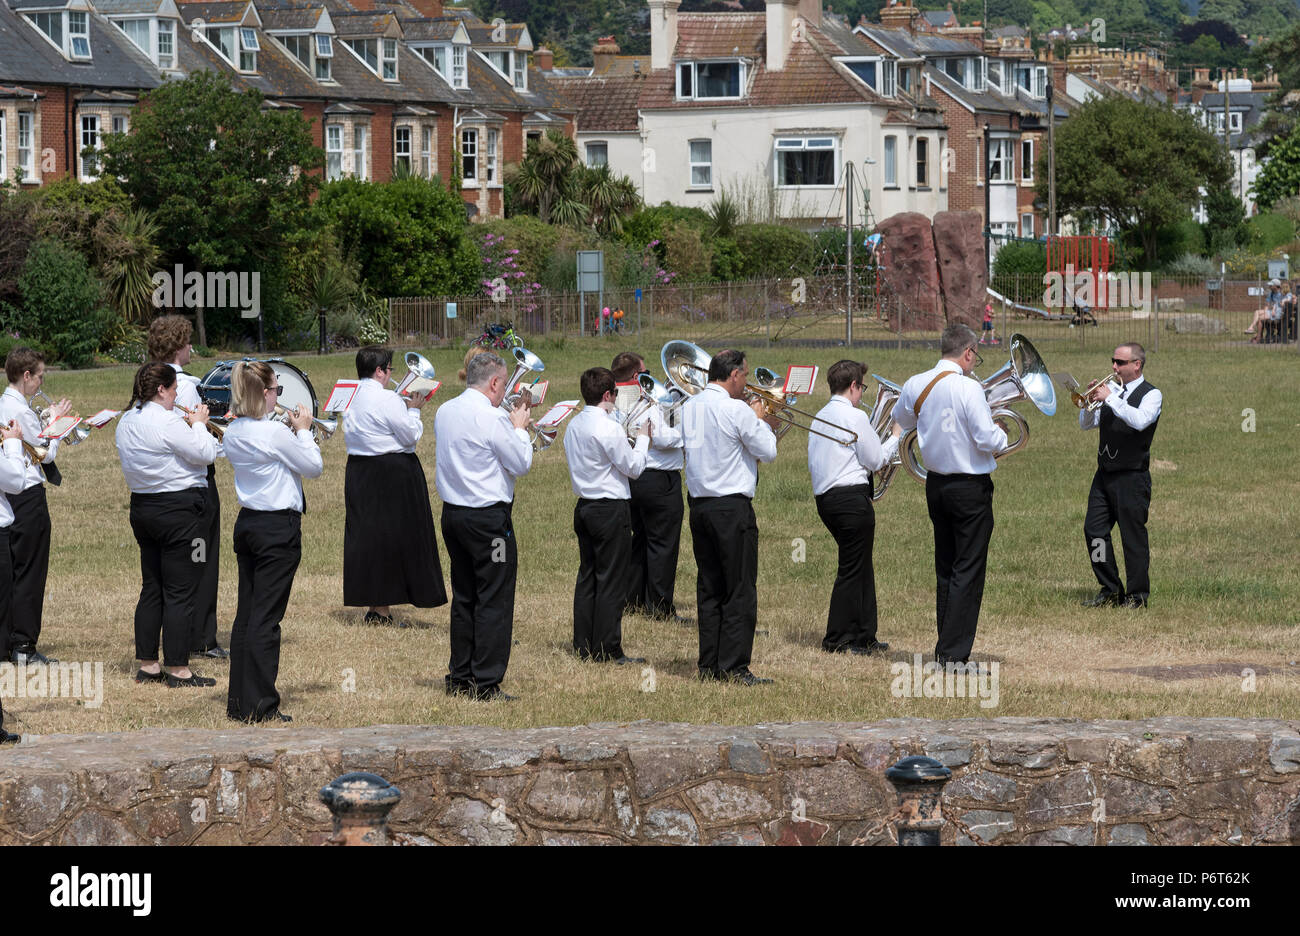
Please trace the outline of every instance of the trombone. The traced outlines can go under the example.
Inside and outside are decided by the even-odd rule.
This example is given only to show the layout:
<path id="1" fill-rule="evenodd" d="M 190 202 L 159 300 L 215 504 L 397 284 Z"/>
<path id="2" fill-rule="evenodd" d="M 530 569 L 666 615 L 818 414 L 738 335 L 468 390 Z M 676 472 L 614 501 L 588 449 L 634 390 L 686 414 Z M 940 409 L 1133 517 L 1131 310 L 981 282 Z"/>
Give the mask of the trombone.
<path id="1" fill-rule="evenodd" d="M 792 405 L 799 400 L 796 394 L 780 394 L 781 376 L 768 367 L 755 367 L 754 374 L 757 384 L 746 383 L 745 403 L 760 401 L 767 416 L 776 418 L 781 424 L 774 430 L 778 443 L 792 425 L 824 438 L 850 448 L 859 440 L 857 433 L 814 414 L 798 409 Z M 823 423 L 838 431 L 839 435 L 820 431 L 811 424 L 818 422 Z M 807 426 L 797 420 L 800 415 L 808 420 Z"/>

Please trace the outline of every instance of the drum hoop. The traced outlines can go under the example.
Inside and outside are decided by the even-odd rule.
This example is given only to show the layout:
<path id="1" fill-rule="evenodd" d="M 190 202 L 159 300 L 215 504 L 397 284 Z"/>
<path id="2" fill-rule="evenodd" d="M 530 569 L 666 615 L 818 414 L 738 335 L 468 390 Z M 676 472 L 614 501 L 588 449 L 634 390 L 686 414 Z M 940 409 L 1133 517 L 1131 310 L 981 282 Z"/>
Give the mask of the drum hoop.
<path id="1" fill-rule="evenodd" d="M 295 365 L 280 358 L 261 359 L 246 357 L 239 360 L 218 361 L 204 376 L 198 385 L 200 398 L 204 399 L 203 391 L 215 389 L 230 393 L 230 381 L 228 376 L 224 385 L 209 383 L 210 378 L 219 373 L 231 373 L 235 364 L 247 362 L 261 361 L 270 365 L 280 365 L 294 372 L 304 383 L 312 402 L 312 417 L 319 416 L 319 400 L 308 375 Z"/>

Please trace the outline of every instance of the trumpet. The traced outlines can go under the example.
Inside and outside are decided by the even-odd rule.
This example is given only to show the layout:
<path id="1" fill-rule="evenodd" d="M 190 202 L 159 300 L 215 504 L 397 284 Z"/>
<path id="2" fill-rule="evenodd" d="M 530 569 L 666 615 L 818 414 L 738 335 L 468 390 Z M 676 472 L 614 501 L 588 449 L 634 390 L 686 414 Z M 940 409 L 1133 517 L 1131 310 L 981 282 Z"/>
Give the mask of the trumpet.
<path id="1" fill-rule="evenodd" d="M 1099 386 L 1109 383 L 1113 385 L 1112 392 L 1119 392 L 1121 388 L 1120 380 L 1117 375 L 1112 372 L 1085 388 L 1070 389 L 1071 401 L 1078 409 L 1094 412 L 1103 405 L 1103 401 L 1091 398 L 1091 392 Z"/>
<path id="2" fill-rule="evenodd" d="M 318 445 L 321 441 L 330 439 L 337 429 L 338 425 L 338 420 L 324 420 L 312 416 L 311 423 L 311 430 L 314 438 Z M 274 408 L 275 418 L 288 426 L 292 411 L 277 403 Z"/>
<path id="3" fill-rule="evenodd" d="M 223 441 L 224 433 L 224 426 L 215 422 L 218 417 L 209 417 L 206 427 L 209 433 L 219 442 Z M 173 406 L 188 416 L 194 416 L 194 410 L 190 409 L 178 403 Z"/>
<path id="4" fill-rule="evenodd" d="M 529 392 L 531 397 L 531 392 L 524 390 L 511 390 L 518 382 L 523 375 L 529 372 L 541 373 L 545 370 L 545 366 L 541 359 L 535 354 L 522 347 L 515 347 L 511 352 L 516 361 L 516 369 L 506 385 L 507 391 L 501 402 L 500 407 L 509 413 L 515 409 L 525 392 Z"/>

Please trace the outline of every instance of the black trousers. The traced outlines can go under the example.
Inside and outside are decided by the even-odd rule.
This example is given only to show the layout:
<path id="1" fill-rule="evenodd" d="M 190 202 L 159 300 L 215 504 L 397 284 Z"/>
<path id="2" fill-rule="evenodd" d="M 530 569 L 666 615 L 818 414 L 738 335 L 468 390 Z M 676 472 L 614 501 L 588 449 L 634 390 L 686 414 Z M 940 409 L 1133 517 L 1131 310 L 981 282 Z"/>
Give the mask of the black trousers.
<path id="1" fill-rule="evenodd" d="M 934 531 L 936 583 L 936 616 L 938 636 L 935 652 L 936 661 L 967 662 L 974 641 L 984 588 L 988 549 L 994 525 L 992 505 L 993 483 L 989 475 L 940 475 L 930 471 L 926 483 L 927 504 Z"/>
<path id="2" fill-rule="evenodd" d="M 675 614 L 675 583 L 684 509 L 680 471 L 646 469 L 641 476 L 629 482 L 631 497 L 629 504 L 632 536 L 628 578 L 628 609 L 644 610 L 651 615 L 663 617 Z"/>
<path id="3" fill-rule="evenodd" d="M 721 675 L 746 670 L 750 662 L 757 616 L 758 531 L 751 501 L 742 494 L 722 497 L 689 498 L 690 525 L 697 568 L 697 606 L 699 637 L 698 669 L 705 675 Z"/>
<path id="4" fill-rule="evenodd" d="M 196 653 L 217 647 L 217 597 L 219 578 L 219 558 L 221 535 L 220 503 L 215 478 L 215 467 L 210 465 L 208 472 L 208 499 L 204 518 L 206 547 L 205 561 L 197 597 L 192 633 L 191 650 Z"/>
<path id="5" fill-rule="evenodd" d="M 1149 470 L 1106 471 L 1098 470 L 1095 474 L 1089 496 L 1084 526 L 1085 539 L 1093 571 L 1101 588 L 1121 596 L 1131 595 L 1146 599 L 1149 595 L 1149 552 L 1146 526 L 1152 490 Z M 1119 526 L 1128 581 L 1127 590 L 1120 578 L 1110 532 L 1117 522 Z"/>
<path id="6" fill-rule="evenodd" d="M 822 643 L 824 649 L 832 652 L 848 646 L 869 647 L 877 638 L 877 603 L 872 559 L 875 523 L 870 484 L 832 488 L 816 498 L 817 513 L 838 545 L 838 570 L 831 594 L 826 633 Z"/>
<path id="7" fill-rule="evenodd" d="M 499 685 L 507 669 L 511 646 L 517 566 L 517 544 L 513 530 L 510 503 L 503 502 L 480 508 L 463 507 L 444 503 L 441 516 L 442 533 L 449 553 L 452 594 L 450 610 L 450 652 L 448 685 L 454 688 L 488 691 Z"/>
<path id="8" fill-rule="evenodd" d="M 7 662 L 10 650 L 12 633 L 12 564 L 10 553 L 10 527 L 0 528 L 0 663 Z M 4 716 L 2 701 L 0 701 L 0 728 L 3 727 Z"/>
<path id="9" fill-rule="evenodd" d="M 618 659 L 624 655 L 621 643 L 621 623 L 627 592 L 627 572 L 631 550 L 629 501 L 610 499 L 579 499 L 575 505 L 573 523 L 579 546 L 580 564 L 573 597 L 573 648 L 580 658 L 601 660 Z"/>
<path id="10" fill-rule="evenodd" d="M 30 651 L 35 649 L 42 627 L 43 606 L 48 570 L 51 534 L 51 525 L 44 484 L 31 487 L 19 494 L 7 495 L 15 517 L 10 529 L 10 550 L 13 578 L 11 650 Z"/>
<path id="11" fill-rule="evenodd" d="M 141 553 L 142 587 L 135 614 L 136 658 L 142 661 L 157 661 L 161 634 L 165 667 L 185 667 L 188 661 L 195 604 L 204 565 L 197 560 L 205 533 L 206 487 L 197 487 L 180 492 L 157 494 L 132 494 L 130 504 L 130 522 Z"/>
<path id="12" fill-rule="evenodd" d="M 281 633 L 280 623 L 284 616 L 295 574 L 301 558 L 301 515 L 295 510 L 258 511 L 245 508 L 240 511 L 235 524 L 233 542 L 239 569 L 239 599 L 230 642 L 230 676 L 227 709 L 229 718 L 259 722 L 278 710 L 280 697 L 275 687 L 280 655 Z"/>

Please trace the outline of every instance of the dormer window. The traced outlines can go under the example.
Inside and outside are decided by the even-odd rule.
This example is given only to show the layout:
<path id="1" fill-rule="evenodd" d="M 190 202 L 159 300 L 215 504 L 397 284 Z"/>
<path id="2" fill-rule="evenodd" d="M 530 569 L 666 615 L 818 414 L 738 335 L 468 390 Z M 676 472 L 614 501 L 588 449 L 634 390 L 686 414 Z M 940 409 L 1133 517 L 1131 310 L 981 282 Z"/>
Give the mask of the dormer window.
<path id="1" fill-rule="evenodd" d="M 315 34 L 315 57 L 314 73 L 318 81 L 332 81 L 332 58 L 333 54 L 332 37 L 328 34 Z"/>
<path id="2" fill-rule="evenodd" d="M 894 97 L 896 93 L 898 70 L 897 62 L 891 59 L 883 59 L 879 57 L 863 57 L 839 59 L 853 74 L 874 91 L 886 97 Z"/>
<path id="3" fill-rule="evenodd" d="M 28 14 L 29 21 L 68 59 L 87 60 L 91 58 L 89 35 L 88 14 L 84 11 L 64 11 L 60 12 L 43 12 Z"/>
<path id="4" fill-rule="evenodd" d="M 527 53 L 511 50 L 490 50 L 484 54 L 491 65 L 503 78 L 512 81 L 513 87 L 519 90 L 526 90 Z"/>
<path id="5" fill-rule="evenodd" d="M 247 72 L 255 72 L 257 68 L 257 61 L 256 54 L 260 49 L 260 44 L 255 30 L 251 28 L 240 28 L 240 49 L 239 70 Z"/>
<path id="6" fill-rule="evenodd" d="M 1046 98 L 1046 89 L 1047 71 L 1046 66 L 1019 66 L 1016 70 L 1016 81 L 1019 86 L 1032 96 L 1036 98 Z"/>
<path id="7" fill-rule="evenodd" d="M 142 52 L 149 56 L 160 69 L 175 69 L 174 22 L 169 19 L 158 19 L 137 18 L 112 20 Z"/>
<path id="8" fill-rule="evenodd" d="M 679 63 L 677 71 L 677 98 L 698 100 L 737 99 L 741 97 L 745 83 L 745 64 L 740 61 L 717 61 L 713 62 L 689 62 Z"/>
<path id="9" fill-rule="evenodd" d="M 452 64 L 451 81 L 453 88 L 464 89 L 468 88 L 467 79 L 467 62 L 466 47 L 462 45 L 452 45 Z"/>
<path id="10" fill-rule="evenodd" d="M 386 80 L 397 80 L 397 39 L 385 38 L 383 44 L 382 77 Z"/>
<path id="11" fill-rule="evenodd" d="M 332 47 L 331 37 L 327 34 L 317 34 L 297 33 L 299 34 L 277 35 L 275 37 L 302 67 L 313 74 L 318 81 L 332 81 L 331 73 Z"/>
<path id="12" fill-rule="evenodd" d="M 397 40 L 388 38 L 371 38 L 367 39 L 344 39 L 343 43 L 352 52 L 376 75 L 387 81 L 395 81 L 397 77 Z"/>
<path id="13" fill-rule="evenodd" d="M 525 52 L 517 51 L 513 53 L 513 84 L 515 89 L 520 90 L 527 90 L 527 71 L 528 57 Z"/>
<path id="14" fill-rule="evenodd" d="M 75 11 L 68 14 L 68 28 L 71 53 L 72 58 L 87 59 L 91 57 L 89 38 L 88 13 L 81 11 Z"/>

